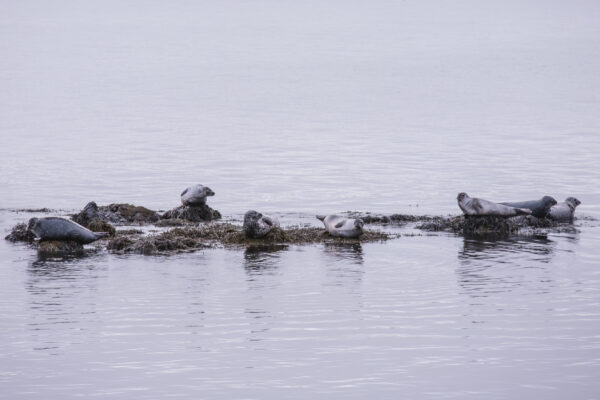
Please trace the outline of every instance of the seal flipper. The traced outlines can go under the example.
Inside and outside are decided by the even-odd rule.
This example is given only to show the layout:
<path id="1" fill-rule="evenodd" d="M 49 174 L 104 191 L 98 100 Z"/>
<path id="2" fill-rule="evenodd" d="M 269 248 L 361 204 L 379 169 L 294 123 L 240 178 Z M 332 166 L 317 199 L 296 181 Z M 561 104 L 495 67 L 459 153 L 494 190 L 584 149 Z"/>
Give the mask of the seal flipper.
<path id="1" fill-rule="evenodd" d="M 341 221 L 339 222 L 335 225 L 335 228 L 338 229 L 344 226 L 345 221 Z"/>
<path id="2" fill-rule="evenodd" d="M 316 215 L 316 218 L 322 221 L 324 221 L 324 220 L 326 216 L 324 215 Z"/>
<path id="3" fill-rule="evenodd" d="M 522 208 L 515 208 L 517 215 L 528 215 L 532 214 L 532 211 L 530 209 Z"/>

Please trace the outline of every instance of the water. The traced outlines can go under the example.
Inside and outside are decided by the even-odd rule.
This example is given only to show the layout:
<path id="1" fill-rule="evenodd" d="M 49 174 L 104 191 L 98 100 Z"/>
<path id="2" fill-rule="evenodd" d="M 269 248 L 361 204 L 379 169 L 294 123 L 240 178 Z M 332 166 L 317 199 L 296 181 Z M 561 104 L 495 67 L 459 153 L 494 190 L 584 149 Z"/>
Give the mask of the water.
<path id="1" fill-rule="evenodd" d="M 234 220 L 251 208 L 279 215 L 283 224 L 317 223 L 314 214 L 349 210 L 419 214 L 459 213 L 454 198 L 459 191 L 494 200 L 524 200 L 550 193 L 560 201 L 574 195 L 582 201 L 574 228 L 563 233 L 484 242 L 451 235 L 407 236 L 383 244 L 292 246 L 276 249 L 212 250 L 166 257 L 117 256 L 103 252 L 69 260 L 41 260 L 27 247 L 0 240 L 0 398 L 71 398 L 79 396 L 122 398 L 399 398 L 598 398 L 600 372 L 600 281 L 598 251 L 600 244 L 600 136 L 600 5 L 594 2 L 505 2 L 492 6 L 473 1 L 379 2 L 181 2 L 167 5 L 156 2 L 98 3 L 24 1 L 0 4 L 0 231 L 32 216 L 17 209 L 48 207 L 63 215 L 88 203 L 128 202 L 166 210 L 178 204 L 180 191 L 191 183 L 204 183 L 217 192 L 209 204 Z"/>

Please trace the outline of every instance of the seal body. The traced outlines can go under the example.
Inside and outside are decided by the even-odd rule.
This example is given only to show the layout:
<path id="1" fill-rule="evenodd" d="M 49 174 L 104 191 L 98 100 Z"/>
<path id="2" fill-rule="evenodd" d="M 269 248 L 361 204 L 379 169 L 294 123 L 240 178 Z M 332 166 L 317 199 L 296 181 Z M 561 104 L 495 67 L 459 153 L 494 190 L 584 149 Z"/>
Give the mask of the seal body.
<path id="1" fill-rule="evenodd" d="M 568 197 L 563 203 L 559 203 L 551 207 L 548 214 L 548 217 L 556 221 L 561 222 L 572 222 L 574 217 L 574 213 L 577 206 L 581 204 L 579 200 L 573 197 Z"/>
<path id="2" fill-rule="evenodd" d="M 545 196 L 538 200 L 534 200 L 515 202 L 502 202 L 501 204 L 513 207 L 519 208 L 523 208 L 528 209 L 532 211 L 532 215 L 538 218 L 542 218 L 546 217 L 551 207 L 557 204 L 557 201 L 553 197 L 549 196 Z"/>
<path id="3" fill-rule="evenodd" d="M 482 199 L 469 197 L 466 193 L 462 192 L 457 197 L 458 205 L 465 215 L 472 216 L 495 216 L 510 217 L 518 215 L 523 215 L 532 214 L 529 209 L 518 208 L 497 203 Z"/>
<path id="4" fill-rule="evenodd" d="M 201 206 L 206 204 L 206 196 L 214 196 L 215 194 L 210 188 L 199 184 L 188 187 L 181 194 L 181 201 L 184 206 Z"/>
<path id="5" fill-rule="evenodd" d="M 104 237 L 108 236 L 108 232 L 93 232 L 73 221 L 58 217 L 46 217 L 44 218 L 30 218 L 28 225 L 28 230 L 33 233 L 42 241 L 74 241 L 81 244 L 87 244 Z"/>
<path id="6" fill-rule="evenodd" d="M 258 212 L 253 210 L 248 210 L 244 216 L 244 220 L 243 227 L 246 237 L 251 238 L 261 238 L 265 236 L 275 228 L 277 228 L 280 226 L 279 221 L 276 217 L 272 217 L 266 216 Z"/>
<path id="7" fill-rule="evenodd" d="M 348 218 L 338 215 L 317 215 L 316 218 L 322 221 L 326 229 L 330 235 L 336 237 L 357 238 L 364 233 L 363 228 L 364 222 L 360 219 Z"/>

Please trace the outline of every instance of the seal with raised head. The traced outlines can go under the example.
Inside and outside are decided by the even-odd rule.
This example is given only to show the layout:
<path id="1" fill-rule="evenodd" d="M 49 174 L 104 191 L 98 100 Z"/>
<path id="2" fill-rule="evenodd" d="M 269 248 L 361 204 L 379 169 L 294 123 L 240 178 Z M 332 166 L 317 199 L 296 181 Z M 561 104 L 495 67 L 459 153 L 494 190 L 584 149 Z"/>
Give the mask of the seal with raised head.
<path id="1" fill-rule="evenodd" d="M 495 216 L 510 217 L 518 215 L 527 215 L 532 213 L 529 209 L 518 208 L 497 203 L 482 199 L 469 197 L 465 192 L 460 192 L 457 197 L 458 205 L 465 215 L 470 216 Z"/>
<path id="2" fill-rule="evenodd" d="M 250 210 L 245 213 L 243 227 L 246 237 L 251 238 L 261 238 L 265 236 L 275 228 L 280 227 L 279 221 L 276 217 L 272 217 L 266 216 L 254 210 Z"/>
<path id="3" fill-rule="evenodd" d="M 87 244 L 110 235 L 106 232 L 93 232 L 73 221 L 58 217 L 46 217 L 44 218 L 31 218 L 28 223 L 28 231 L 32 232 L 38 238 L 42 241 L 49 241 L 53 240 L 62 241 L 74 241 L 81 244 Z"/>
<path id="4" fill-rule="evenodd" d="M 336 237 L 357 238 L 364 233 L 363 228 L 364 223 L 362 219 L 348 218 L 338 215 L 317 215 L 316 218 L 322 221 L 326 229 L 330 235 Z"/>
<path id="5" fill-rule="evenodd" d="M 562 222 L 572 222 L 574 217 L 574 213 L 577 206 L 581 204 L 581 201 L 574 197 L 568 197 L 563 203 L 559 203 L 551 207 L 548 214 L 548 217 L 555 221 Z"/>
<path id="6" fill-rule="evenodd" d="M 531 210 L 533 216 L 538 218 L 542 218 L 546 217 L 549 211 L 552 206 L 557 204 L 557 201 L 553 197 L 549 196 L 544 196 L 538 200 L 523 201 L 515 202 L 503 202 L 499 204 L 501 204 L 517 208 L 523 208 Z"/>
<path id="7" fill-rule="evenodd" d="M 188 187 L 181 194 L 181 201 L 184 206 L 201 206 L 206 204 L 206 196 L 214 196 L 215 194 L 210 188 L 199 184 Z"/>

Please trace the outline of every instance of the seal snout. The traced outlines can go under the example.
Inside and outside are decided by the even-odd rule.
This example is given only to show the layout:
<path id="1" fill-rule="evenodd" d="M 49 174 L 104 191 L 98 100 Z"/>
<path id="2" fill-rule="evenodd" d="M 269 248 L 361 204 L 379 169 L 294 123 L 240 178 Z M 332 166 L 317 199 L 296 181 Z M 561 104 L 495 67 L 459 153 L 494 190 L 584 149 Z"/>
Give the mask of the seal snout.
<path id="1" fill-rule="evenodd" d="M 211 189 L 207 187 L 205 188 L 206 190 L 206 196 L 214 196 L 215 194 L 215 192 Z"/>

